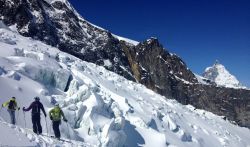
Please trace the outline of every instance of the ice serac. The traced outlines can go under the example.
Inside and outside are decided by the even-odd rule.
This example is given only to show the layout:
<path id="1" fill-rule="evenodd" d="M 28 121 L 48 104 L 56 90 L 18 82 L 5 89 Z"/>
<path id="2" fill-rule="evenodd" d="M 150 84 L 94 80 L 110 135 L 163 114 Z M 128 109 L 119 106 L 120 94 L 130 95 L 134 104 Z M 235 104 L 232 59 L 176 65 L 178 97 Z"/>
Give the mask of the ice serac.
<path id="1" fill-rule="evenodd" d="M 217 87 L 213 82 L 199 83 L 196 77 L 187 67 L 185 63 L 181 58 L 174 54 L 169 53 L 159 42 L 157 38 L 150 38 L 140 43 L 121 37 L 115 35 L 110 32 L 91 23 L 82 18 L 74 9 L 67 0 L 0 0 L 0 19 L 8 26 L 23 36 L 30 37 L 36 40 L 40 40 L 61 50 L 77 57 L 85 61 L 91 62 L 104 67 L 109 70 L 119 74 L 127 79 L 141 83 L 147 87 L 168 98 L 172 98 L 177 100 L 183 104 L 191 104 L 196 107 L 204 109 L 220 115 L 223 115 L 232 120 L 236 121 L 239 125 L 250 127 L 250 116 L 249 111 L 250 97 L 249 90 L 240 88 L 236 89 L 224 87 Z M 79 95 L 85 95 L 84 88 L 77 89 L 79 84 L 74 81 L 66 70 L 60 70 L 60 65 L 57 70 L 61 71 L 57 75 L 48 68 L 43 69 L 37 71 L 38 75 L 42 75 L 44 77 L 32 77 L 38 81 L 42 81 L 47 85 L 58 88 L 63 91 L 71 91 L 71 94 L 80 89 Z M 18 44 L 15 40 L 15 36 L 1 35 L 6 37 L 0 38 L 5 43 L 13 45 Z M 69 58 L 63 58 L 59 55 L 57 57 L 59 61 L 71 62 Z M 16 49 L 16 55 L 23 56 L 22 48 Z M 28 53 L 24 55 L 34 58 L 40 59 L 33 54 Z M 71 81 L 77 90 L 70 90 Z M 65 82 L 59 82 L 61 76 L 66 79 Z M 2 70 L 0 74 L 5 74 Z M 34 49 L 38 48 L 36 45 Z"/>
<path id="2" fill-rule="evenodd" d="M 217 85 L 222 86 L 233 88 L 244 88 L 237 79 L 234 75 L 230 74 L 230 73 L 225 67 L 217 61 L 216 61 L 214 65 L 211 67 L 206 68 L 204 74 L 203 72 L 203 77 L 208 79 L 216 83 Z"/>

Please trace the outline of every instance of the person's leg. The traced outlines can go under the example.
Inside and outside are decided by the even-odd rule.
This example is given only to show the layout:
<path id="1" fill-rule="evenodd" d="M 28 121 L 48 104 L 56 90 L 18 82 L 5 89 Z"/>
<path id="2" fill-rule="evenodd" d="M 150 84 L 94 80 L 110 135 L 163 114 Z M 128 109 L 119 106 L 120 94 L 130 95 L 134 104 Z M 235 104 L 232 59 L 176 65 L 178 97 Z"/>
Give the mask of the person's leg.
<path id="1" fill-rule="evenodd" d="M 58 135 L 59 140 L 61 136 L 59 127 L 61 123 L 61 121 L 58 121 L 57 128 L 58 133 L 57 131 Z"/>
<path id="2" fill-rule="evenodd" d="M 56 126 L 55 121 L 52 121 L 52 125 L 55 137 L 56 137 Z"/>
<path id="3" fill-rule="evenodd" d="M 12 111 L 12 117 L 13 115 L 12 120 L 12 121 L 15 126 L 16 122 L 15 115 L 15 111 Z"/>
<path id="4" fill-rule="evenodd" d="M 35 115 L 32 115 L 32 120 L 33 128 L 33 132 L 37 134 L 37 130 L 36 117 Z"/>
<path id="5" fill-rule="evenodd" d="M 60 121 L 53 121 L 53 127 L 54 133 L 56 138 L 60 139 L 60 130 L 59 129 Z"/>
<path id="6" fill-rule="evenodd" d="M 15 111 L 9 110 L 8 110 L 10 117 L 10 123 L 14 125 L 15 125 Z"/>
<path id="7" fill-rule="evenodd" d="M 42 130 L 41 121 L 40 115 L 38 115 L 37 119 L 37 123 L 38 133 L 41 134 L 42 134 Z"/>

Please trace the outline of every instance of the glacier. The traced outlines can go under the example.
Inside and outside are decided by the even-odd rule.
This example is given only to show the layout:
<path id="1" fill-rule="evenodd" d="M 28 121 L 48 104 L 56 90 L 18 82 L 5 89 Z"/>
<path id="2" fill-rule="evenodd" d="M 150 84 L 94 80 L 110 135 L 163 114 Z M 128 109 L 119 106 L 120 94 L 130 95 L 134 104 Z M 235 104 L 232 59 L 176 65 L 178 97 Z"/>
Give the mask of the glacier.
<path id="1" fill-rule="evenodd" d="M 154 146 L 161 147 L 209 147 L 213 146 L 220 147 L 230 146 L 245 147 L 250 147 L 250 142 L 249 129 L 238 126 L 220 116 L 214 114 L 203 110 L 197 109 L 190 105 L 182 105 L 174 100 L 168 99 L 148 89 L 142 85 L 128 80 L 112 72 L 108 71 L 103 67 L 83 61 L 75 57 L 43 43 L 20 35 L 0 23 L 0 92 L 1 96 L 0 103 L 7 101 L 10 97 L 15 96 L 20 107 L 27 106 L 33 101 L 33 97 L 39 96 L 47 112 L 58 102 L 62 108 L 69 122 L 67 123 L 63 122 L 61 126 L 62 138 L 67 141 L 57 141 L 49 136 L 53 134 L 50 120 L 42 117 L 43 135 L 35 135 L 32 131 L 31 117 L 29 113 L 17 112 L 17 126 L 9 125 L 9 117 L 6 109 L 2 108 L 0 114 L 0 146 L 84 146 L 119 147 L 130 147 L 139 146 L 150 147 Z M 46 130 L 46 123 L 48 123 L 48 130 Z"/>

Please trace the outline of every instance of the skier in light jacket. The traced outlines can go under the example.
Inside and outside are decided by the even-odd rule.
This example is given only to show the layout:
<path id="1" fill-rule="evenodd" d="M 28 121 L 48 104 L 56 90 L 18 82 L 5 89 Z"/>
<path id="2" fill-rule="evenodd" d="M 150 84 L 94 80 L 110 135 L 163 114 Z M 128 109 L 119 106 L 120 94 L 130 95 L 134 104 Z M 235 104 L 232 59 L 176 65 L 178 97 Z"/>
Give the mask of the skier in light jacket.
<path id="1" fill-rule="evenodd" d="M 53 128 L 55 136 L 58 139 L 60 139 L 61 136 L 59 126 L 61 123 L 61 121 L 62 117 L 64 121 L 67 122 L 67 119 L 66 119 L 64 114 L 60 107 L 59 106 L 58 102 L 53 109 L 49 111 L 49 114 L 50 118 L 52 121 Z"/>

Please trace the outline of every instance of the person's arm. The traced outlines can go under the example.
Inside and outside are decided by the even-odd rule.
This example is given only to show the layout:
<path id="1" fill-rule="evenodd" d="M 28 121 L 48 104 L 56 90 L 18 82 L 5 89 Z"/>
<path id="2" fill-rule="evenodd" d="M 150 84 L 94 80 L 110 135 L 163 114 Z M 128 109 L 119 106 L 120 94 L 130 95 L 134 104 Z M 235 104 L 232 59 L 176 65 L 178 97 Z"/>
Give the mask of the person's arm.
<path id="1" fill-rule="evenodd" d="M 8 101 L 4 103 L 3 102 L 2 107 L 4 107 L 8 106 L 8 105 L 10 101 Z"/>
<path id="2" fill-rule="evenodd" d="M 28 108 L 23 107 L 23 111 L 30 111 L 34 104 L 32 102 Z"/>
<path id="3" fill-rule="evenodd" d="M 67 122 L 67 119 L 66 119 L 64 114 L 62 110 L 61 109 L 61 114 L 63 118 L 64 121 Z"/>
<path id="4" fill-rule="evenodd" d="M 49 112 L 49 117 L 52 117 L 53 110 L 52 108 Z"/>
<path id="5" fill-rule="evenodd" d="M 49 112 L 49 116 L 51 120 L 53 120 L 52 116 L 52 112 L 53 114 L 54 112 L 53 113 L 54 109 L 51 109 Z"/>
<path id="6" fill-rule="evenodd" d="M 41 105 L 40 109 L 41 108 L 43 112 L 45 117 L 47 116 L 44 108 L 42 104 L 40 102 L 40 107 Z"/>
<path id="7" fill-rule="evenodd" d="M 16 109 L 20 110 L 20 106 L 19 108 L 16 101 L 15 102 L 15 109 Z"/>

